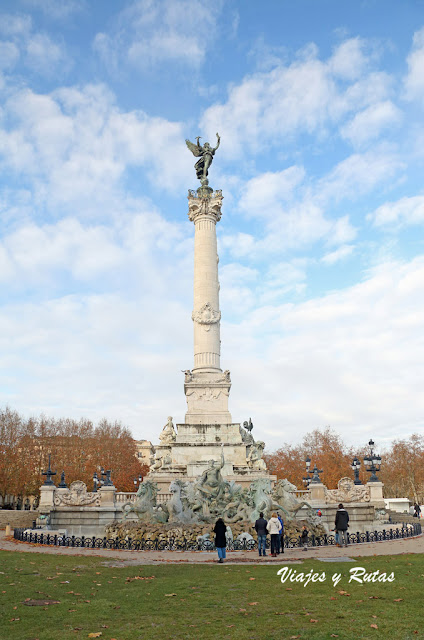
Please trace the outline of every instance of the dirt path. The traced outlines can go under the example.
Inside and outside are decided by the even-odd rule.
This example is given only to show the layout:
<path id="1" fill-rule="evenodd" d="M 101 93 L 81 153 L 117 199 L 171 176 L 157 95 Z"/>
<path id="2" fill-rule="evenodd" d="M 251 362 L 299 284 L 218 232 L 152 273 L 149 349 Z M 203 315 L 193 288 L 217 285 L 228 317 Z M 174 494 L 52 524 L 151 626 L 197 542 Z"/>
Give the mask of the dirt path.
<path id="1" fill-rule="evenodd" d="M 347 549 L 335 547 L 319 547 L 311 548 L 306 551 L 298 548 L 294 549 L 286 549 L 284 554 L 274 558 L 269 556 L 259 559 L 257 551 L 233 551 L 227 552 L 227 563 L 270 564 L 278 564 L 290 562 L 300 562 L 307 558 L 343 560 L 349 557 L 355 557 L 404 554 L 409 553 L 424 553 L 424 534 L 414 538 L 372 543 L 352 544 Z M 0 550 L 78 556 L 89 556 L 102 557 L 117 565 L 145 565 L 181 563 L 216 563 L 216 552 L 181 551 L 135 551 L 100 549 L 88 549 L 46 546 L 14 541 L 14 538 L 6 538 L 4 531 L 0 531 Z"/>

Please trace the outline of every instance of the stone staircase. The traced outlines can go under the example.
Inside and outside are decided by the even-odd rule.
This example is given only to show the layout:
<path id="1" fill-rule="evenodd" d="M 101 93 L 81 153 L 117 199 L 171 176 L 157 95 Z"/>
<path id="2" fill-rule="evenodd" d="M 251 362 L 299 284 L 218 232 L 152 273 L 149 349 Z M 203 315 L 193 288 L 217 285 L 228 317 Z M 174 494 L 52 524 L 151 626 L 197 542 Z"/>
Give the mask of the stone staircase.
<path id="1" fill-rule="evenodd" d="M 424 520 L 416 518 L 410 514 L 406 513 L 400 513 L 392 510 L 386 509 L 386 515 L 385 519 L 390 517 L 391 523 L 398 524 L 404 523 L 407 524 L 415 524 L 419 522 L 424 526 Z"/>

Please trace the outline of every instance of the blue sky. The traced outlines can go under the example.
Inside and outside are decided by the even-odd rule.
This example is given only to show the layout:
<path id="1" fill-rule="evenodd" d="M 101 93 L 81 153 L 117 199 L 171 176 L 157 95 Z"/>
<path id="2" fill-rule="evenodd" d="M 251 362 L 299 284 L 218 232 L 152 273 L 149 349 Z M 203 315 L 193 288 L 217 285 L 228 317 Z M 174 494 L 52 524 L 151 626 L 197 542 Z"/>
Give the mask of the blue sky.
<path id="1" fill-rule="evenodd" d="M 424 2 L 309 0 L 252 1 L 144 0 L 134 2 L 73 0 L 3 0 L 0 17 L 0 291 L 0 401 L 26 414 L 121 419 L 137 437 L 155 440 L 168 415 L 183 423 L 185 409 L 182 370 L 192 367 L 192 309 L 193 225 L 187 220 L 187 189 L 199 186 L 184 138 L 222 139 L 210 173 L 210 185 L 224 190 L 223 217 L 217 227 L 220 261 L 222 328 L 222 366 L 233 374 L 230 407 L 234 421 L 254 420 L 256 435 L 272 449 L 285 441 L 297 442 L 309 430 L 331 424 L 350 444 L 361 445 L 372 436 L 381 447 L 390 440 L 422 430 L 424 405 L 422 390 L 424 351 L 424 197 L 422 183 L 424 163 Z"/>

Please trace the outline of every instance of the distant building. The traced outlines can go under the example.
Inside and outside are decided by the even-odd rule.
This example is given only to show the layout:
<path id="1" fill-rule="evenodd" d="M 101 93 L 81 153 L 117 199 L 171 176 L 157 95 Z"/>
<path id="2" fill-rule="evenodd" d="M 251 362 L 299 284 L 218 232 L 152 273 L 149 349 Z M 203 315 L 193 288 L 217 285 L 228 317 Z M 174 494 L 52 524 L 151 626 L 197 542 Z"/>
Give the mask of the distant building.
<path id="1" fill-rule="evenodd" d="M 147 440 L 141 440 L 135 441 L 136 449 L 136 455 L 141 465 L 145 465 L 150 466 L 152 462 L 154 456 L 155 450 L 151 442 Z"/>

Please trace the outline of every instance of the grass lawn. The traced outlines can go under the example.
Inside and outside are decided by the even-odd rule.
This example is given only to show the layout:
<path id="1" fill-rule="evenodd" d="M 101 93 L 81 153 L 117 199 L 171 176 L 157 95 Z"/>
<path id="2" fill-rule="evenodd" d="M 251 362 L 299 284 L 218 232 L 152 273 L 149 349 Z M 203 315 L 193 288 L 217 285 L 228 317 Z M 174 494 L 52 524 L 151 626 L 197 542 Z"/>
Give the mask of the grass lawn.
<path id="1" fill-rule="evenodd" d="M 64 640 L 97 637 L 103 640 L 146 640 L 231 638 L 238 639 L 284 640 L 293 638 L 319 640 L 336 637 L 342 640 L 383 638 L 393 640 L 424 639 L 424 555 L 385 556 L 359 559 L 353 563 L 342 562 L 330 563 L 307 559 L 303 563 L 273 566 L 219 565 L 168 565 L 109 568 L 103 566 L 104 558 L 71 557 L 0 551 L 0 640 Z M 326 572 L 326 581 L 318 583 L 281 582 L 276 570 L 286 565 L 297 572 Z M 367 572 L 394 572 L 395 582 L 349 583 L 349 570 L 354 566 L 364 567 Z M 31 600 L 56 600 L 57 604 L 28 606 Z M 342 574 L 339 584 L 334 588 L 331 576 L 336 573 Z"/>

